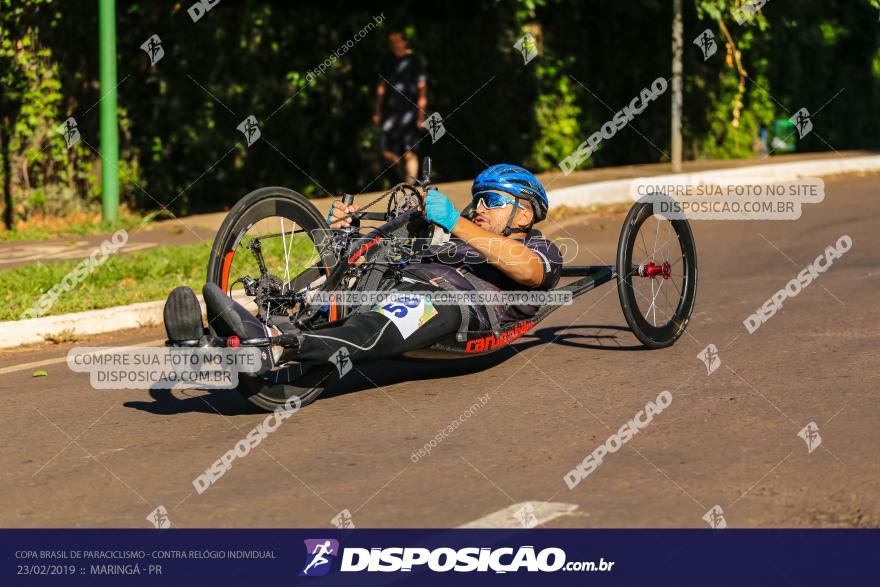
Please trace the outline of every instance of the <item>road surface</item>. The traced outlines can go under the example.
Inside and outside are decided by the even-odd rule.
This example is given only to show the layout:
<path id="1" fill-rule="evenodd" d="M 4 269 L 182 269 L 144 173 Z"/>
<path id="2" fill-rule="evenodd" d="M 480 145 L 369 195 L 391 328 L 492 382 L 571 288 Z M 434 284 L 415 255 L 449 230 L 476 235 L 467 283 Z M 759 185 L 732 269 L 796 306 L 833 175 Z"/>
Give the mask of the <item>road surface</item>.
<path id="1" fill-rule="evenodd" d="M 642 351 L 626 327 L 612 283 L 557 311 L 508 350 L 489 359 L 455 364 L 378 363 L 351 377 L 347 389 L 320 400 L 290 418 L 206 491 L 198 495 L 191 482 L 265 418 L 232 392 L 95 391 L 84 374 L 70 372 L 62 360 L 72 343 L 0 352 L 0 438 L 5 449 L 0 460 L 0 490 L 7 500 L 0 517 L 3 527 L 150 527 L 147 516 L 161 504 L 175 527 L 332 527 L 334 518 L 362 527 L 431 527 L 539 524 L 550 527 L 706 527 L 705 515 L 712 509 L 729 527 L 818 526 L 866 527 L 880 525 L 878 361 L 877 259 L 880 176 L 828 179 L 826 201 L 808 206 L 798 222 L 694 222 L 701 274 L 696 308 L 688 331 L 672 349 Z M 852 238 L 853 248 L 752 335 L 742 321 L 845 233 Z M 567 218 L 546 231 L 583 242 L 578 263 L 612 264 L 622 216 Z M 663 391 L 671 392 L 671 404 L 571 491 L 563 476 Z M 160 327 L 90 338 L 75 345 L 127 345 L 163 339 Z M 716 345 L 721 364 L 712 374 L 697 356 L 709 344 Z M 815 426 L 811 449 L 798 433 L 812 422 Z M 428 444 L 430 452 L 418 460 L 412 454 Z"/>

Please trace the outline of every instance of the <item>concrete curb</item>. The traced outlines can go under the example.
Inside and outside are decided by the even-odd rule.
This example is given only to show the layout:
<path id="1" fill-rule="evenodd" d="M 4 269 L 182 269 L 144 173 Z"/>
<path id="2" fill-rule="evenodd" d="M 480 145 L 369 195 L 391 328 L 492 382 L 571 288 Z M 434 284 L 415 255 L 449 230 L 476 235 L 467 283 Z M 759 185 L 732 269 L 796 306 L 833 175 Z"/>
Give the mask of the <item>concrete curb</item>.
<path id="1" fill-rule="evenodd" d="M 161 324 L 163 320 L 162 313 L 165 301 L 146 302 L 103 309 L 17 321 L 0 322 L 0 348 L 16 347 L 20 345 L 45 342 L 45 336 L 55 336 L 67 332 L 83 335 L 97 334 L 142 327 L 151 324 Z"/>
<path id="2" fill-rule="evenodd" d="M 57 336 L 66 332 L 78 335 L 91 335 L 163 324 L 163 312 L 165 301 L 145 302 L 90 311 L 16 321 L 0 322 L 0 348 L 9 348 L 27 344 L 42 343 L 47 336 Z M 197 296 L 204 313 L 204 301 L 201 295 Z M 242 296 L 234 296 L 237 300 Z"/>
<path id="3" fill-rule="evenodd" d="M 56 336 L 66 331 L 79 335 L 91 335 L 142 327 L 149 324 L 162 324 L 164 301 L 155 301 L 90 311 L 18 321 L 0 322 L 0 348 L 16 347 L 21 345 L 44 342 L 46 336 Z M 680 174 L 671 174 L 638 178 L 640 181 L 654 183 L 726 183 L 740 178 L 755 182 L 785 181 L 806 177 L 817 177 L 851 173 L 880 171 L 880 156 L 861 156 L 855 157 L 801 161 Z M 630 194 L 630 187 L 635 178 L 590 183 L 549 191 L 550 207 L 566 206 L 575 208 L 634 201 Z"/>
<path id="4" fill-rule="evenodd" d="M 880 171 L 880 156 L 862 156 L 827 160 L 813 160 L 745 167 L 721 170 L 676 174 L 671 174 L 638 178 L 640 182 L 648 183 L 703 184 L 722 184 L 741 179 L 747 179 L 752 182 L 759 183 L 777 181 L 788 181 L 806 177 L 818 177 L 861 172 L 873 172 Z M 577 208 L 601 204 L 621 203 L 634 201 L 630 194 L 630 186 L 637 178 L 630 178 L 585 184 L 549 191 L 548 196 L 551 208 L 562 206 Z"/>

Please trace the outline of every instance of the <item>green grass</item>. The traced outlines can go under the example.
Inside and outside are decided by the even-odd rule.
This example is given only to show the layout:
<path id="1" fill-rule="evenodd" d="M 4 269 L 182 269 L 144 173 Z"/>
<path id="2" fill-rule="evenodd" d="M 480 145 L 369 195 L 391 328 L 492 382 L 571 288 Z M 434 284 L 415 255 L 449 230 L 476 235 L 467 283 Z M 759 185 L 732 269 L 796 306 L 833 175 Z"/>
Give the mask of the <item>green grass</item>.
<path id="1" fill-rule="evenodd" d="M 212 243 L 207 241 L 201 244 L 176 246 L 162 246 L 146 251 L 129 254 L 117 254 L 110 257 L 69 291 L 60 294 L 51 309 L 43 315 L 48 316 L 148 301 L 163 300 L 172 289 L 179 285 L 188 285 L 199 293 L 205 280 L 208 259 Z M 39 263 L 0 271 L 0 281 L 3 285 L 3 303 L 0 307 L 0 321 L 19 320 L 23 312 L 35 304 L 43 294 L 54 287 L 82 261 L 64 261 L 45 264 Z"/>
<path id="2" fill-rule="evenodd" d="M 149 250 L 130 254 L 114 254 L 73 287 L 59 295 L 56 302 L 41 316 L 48 316 L 164 299 L 173 288 L 180 285 L 187 285 L 200 293 L 205 280 L 212 242 L 206 241 L 201 244 L 157 247 Z M 0 321 L 20 320 L 23 312 L 36 305 L 43 294 L 59 285 L 83 260 L 33 264 L 0 271 L 0 283 L 3 287 L 0 308 Z M 306 235 L 297 235 L 288 244 L 291 277 L 318 260 L 313 245 Z M 263 253 L 268 269 L 281 279 L 285 278 L 282 243 L 280 238 L 264 239 Z M 231 279 L 245 275 L 256 277 L 260 274 L 255 259 L 245 248 L 249 239 L 245 238 L 238 249 L 232 265 Z"/>
<path id="3" fill-rule="evenodd" d="M 10 241 L 46 240 L 64 237 L 111 233 L 121 228 L 128 230 L 150 222 L 159 217 L 170 216 L 166 214 L 153 213 L 142 215 L 120 210 L 120 218 L 118 222 L 112 225 L 104 224 L 98 215 L 91 215 L 81 214 L 58 218 L 52 217 L 40 217 L 18 222 L 15 230 L 8 230 L 0 227 L 0 242 Z"/>

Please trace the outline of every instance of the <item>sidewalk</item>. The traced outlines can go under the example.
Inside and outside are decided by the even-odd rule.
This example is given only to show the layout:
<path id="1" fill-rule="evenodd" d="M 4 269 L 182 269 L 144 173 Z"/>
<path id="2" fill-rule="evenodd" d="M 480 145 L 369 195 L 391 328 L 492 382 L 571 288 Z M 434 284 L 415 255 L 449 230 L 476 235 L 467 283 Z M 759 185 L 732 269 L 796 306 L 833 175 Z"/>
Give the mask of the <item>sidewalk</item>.
<path id="1" fill-rule="evenodd" d="M 158 221 L 132 235 L 128 243 L 119 253 L 124 254 L 151 248 L 164 244 L 176 245 L 197 243 L 212 239 L 226 215 L 226 211 Z M 87 257 L 108 235 L 75 236 L 37 241 L 14 241 L 0 242 L 0 270 L 33 263 L 67 259 L 82 259 Z M 669 163 L 648 164 L 601 168 L 574 172 L 567 176 L 558 171 L 543 173 L 538 176 L 548 192 L 580 185 L 672 173 Z M 742 168 L 751 166 L 806 161 L 825 161 L 848 157 L 868 156 L 875 153 L 863 151 L 845 151 L 847 152 L 792 154 L 760 159 L 687 161 L 683 165 L 683 173 Z M 470 201 L 470 188 L 472 179 L 440 183 L 438 186 L 460 210 Z M 355 203 L 362 205 L 378 197 L 381 192 L 371 192 L 356 196 Z M 317 198 L 312 201 L 322 211 L 329 207 L 330 198 Z"/>

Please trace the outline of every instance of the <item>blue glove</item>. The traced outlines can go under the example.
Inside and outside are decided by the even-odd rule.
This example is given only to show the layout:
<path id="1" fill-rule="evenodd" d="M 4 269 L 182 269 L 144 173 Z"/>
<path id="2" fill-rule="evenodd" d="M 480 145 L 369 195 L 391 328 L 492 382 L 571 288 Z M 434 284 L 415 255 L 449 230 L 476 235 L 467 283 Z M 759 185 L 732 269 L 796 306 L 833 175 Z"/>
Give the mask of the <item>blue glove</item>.
<path id="1" fill-rule="evenodd" d="M 447 233 L 451 232 L 458 220 L 460 215 L 447 196 L 438 191 L 436 188 L 431 188 L 427 193 L 425 204 L 426 217 L 431 222 L 442 227 Z"/>

